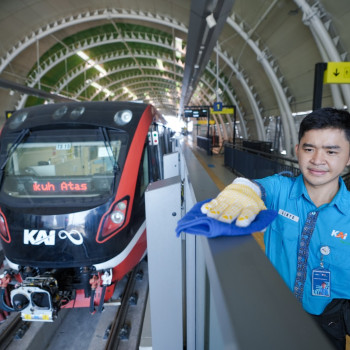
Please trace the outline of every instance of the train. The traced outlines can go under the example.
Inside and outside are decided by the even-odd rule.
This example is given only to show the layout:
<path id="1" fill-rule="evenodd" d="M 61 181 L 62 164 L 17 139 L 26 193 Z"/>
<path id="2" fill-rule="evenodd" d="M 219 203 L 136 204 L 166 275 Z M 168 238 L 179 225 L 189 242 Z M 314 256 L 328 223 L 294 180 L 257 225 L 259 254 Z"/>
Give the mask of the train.
<path id="1" fill-rule="evenodd" d="M 103 308 L 104 303 L 112 298 L 116 285 L 146 254 L 145 192 L 148 184 L 163 178 L 163 155 L 174 151 L 173 133 L 166 125 L 166 121 L 153 105 L 141 103 L 108 101 L 94 102 L 89 101 L 40 105 L 17 110 L 5 123 L 0 134 L 0 236 L 5 258 L 5 271 L 0 277 L 0 308 L 6 312 L 20 312 L 23 320 L 51 322 L 57 318 L 59 310 L 66 308 L 85 307 L 92 313 Z"/>

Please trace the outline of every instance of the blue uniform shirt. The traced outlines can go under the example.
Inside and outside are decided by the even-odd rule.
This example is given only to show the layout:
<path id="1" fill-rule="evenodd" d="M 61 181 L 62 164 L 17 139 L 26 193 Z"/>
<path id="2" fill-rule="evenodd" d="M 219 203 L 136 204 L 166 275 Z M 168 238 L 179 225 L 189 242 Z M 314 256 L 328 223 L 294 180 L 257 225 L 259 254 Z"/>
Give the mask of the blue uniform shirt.
<path id="1" fill-rule="evenodd" d="M 350 194 L 341 178 L 339 180 L 340 188 L 332 202 L 317 208 L 310 199 L 305 186 L 302 175 L 295 178 L 290 178 L 279 175 L 275 175 L 266 178 L 255 180 L 262 188 L 262 195 L 267 208 L 278 211 L 278 216 L 267 229 L 264 235 L 266 254 L 291 290 L 293 291 L 297 272 L 297 263 L 300 238 L 306 223 L 306 217 L 318 213 L 317 219 L 312 225 L 313 232 L 309 246 L 309 254 L 307 262 L 307 273 L 302 296 L 302 303 L 305 310 L 312 314 L 319 315 L 333 298 L 341 298 L 350 299 Z M 312 295 L 312 271 L 320 267 L 322 257 L 324 268 L 330 271 L 330 297 Z M 331 252 L 327 255 L 322 255 L 320 249 L 327 246 Z"/>

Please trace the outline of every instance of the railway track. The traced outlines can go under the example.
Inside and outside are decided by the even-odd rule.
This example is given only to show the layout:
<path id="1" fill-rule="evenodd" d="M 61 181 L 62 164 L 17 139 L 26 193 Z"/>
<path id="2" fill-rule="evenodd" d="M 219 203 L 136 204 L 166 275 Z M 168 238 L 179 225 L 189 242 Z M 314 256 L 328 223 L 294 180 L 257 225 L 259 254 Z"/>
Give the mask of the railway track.
<path id="1" fill-rule="evenodd" d="M 23 322 L 18 314 L 12 314 L 0 327 L 0 350 L 37 349 L 54 350 L 63 349 L 68 350 L 72 349 L 77 350 L 81 349 L 88 350 L 111 350 L 138 349 L 148 292 L 148 275 L 147 262 L 144 260 L 119 283 L 111 301 L 105 304 L 103 312 L 90 315 L 89 310 L 84 308 L 70 309 L 62 309 L 59 313 L 58 318 L 53 323 Z"/>
<path id="2" fill-rule="evenodd" d="M 115 350 L 119 348 L 120 340 L 130 339 L 130 335 L 131 327 L 130 321 L 127 321 L 128 311 L 130 306 L 136 304 L 138 296 L 133 293 L 137 278 L 140 276 L 140 272 L 135 269 L 130 273 L 130 277 L 127 282 L 125 288 L 124 296 L 122 300 L 121 304 L 111 326 L 111 330 L 104 350 Z"/>

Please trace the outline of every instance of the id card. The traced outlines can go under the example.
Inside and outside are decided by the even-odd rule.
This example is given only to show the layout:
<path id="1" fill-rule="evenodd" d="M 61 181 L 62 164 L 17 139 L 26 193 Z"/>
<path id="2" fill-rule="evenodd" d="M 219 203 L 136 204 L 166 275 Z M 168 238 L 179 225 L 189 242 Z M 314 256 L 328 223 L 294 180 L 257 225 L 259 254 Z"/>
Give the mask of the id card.
<path id="1" fill-rule="evenodd" d="M 314 269 L 312 272 L 312 295 L 315 296 L 326 297 L 330 297 L 331 290 L 330 281 L 330 271 L 329 271 L 325 269 Z"/>

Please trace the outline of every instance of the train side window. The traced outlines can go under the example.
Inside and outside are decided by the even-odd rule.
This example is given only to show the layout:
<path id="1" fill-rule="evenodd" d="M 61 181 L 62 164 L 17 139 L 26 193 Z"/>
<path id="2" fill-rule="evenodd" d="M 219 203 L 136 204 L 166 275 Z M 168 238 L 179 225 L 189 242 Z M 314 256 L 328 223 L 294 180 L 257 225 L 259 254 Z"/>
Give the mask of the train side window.
<path id="1" fill-rule="evenodd" d="M 149 176 L 148 155 L 148 150 L 146 146 L 145 145 L 141 160 L 139 169 L 138 174 L 135 192 L 135 198 L 140 198 L 143 196 L 146 189 L 149 183 Z"/>
<path id="2" fill-rule="evenodd" d="M 140 172 L 141 183 L 140 184 L 140 192 L 142 196 L 144 193 L 149 183 L 149 178 L 148 159 L 148 150 L 146 145 L 144 148 L 144 150 L 140 166 L 141 167 Z"/>
<path id="3" fill-rule="evenodd" d="M 157 150 L 158 150 L 157 146 L 152 145 L 148 145 L 148 154 L 149 174 L 149 181 L 152 182 L 158 181 L 160 178 L 159 163 L 159 159 L 157 154 Z"/>

